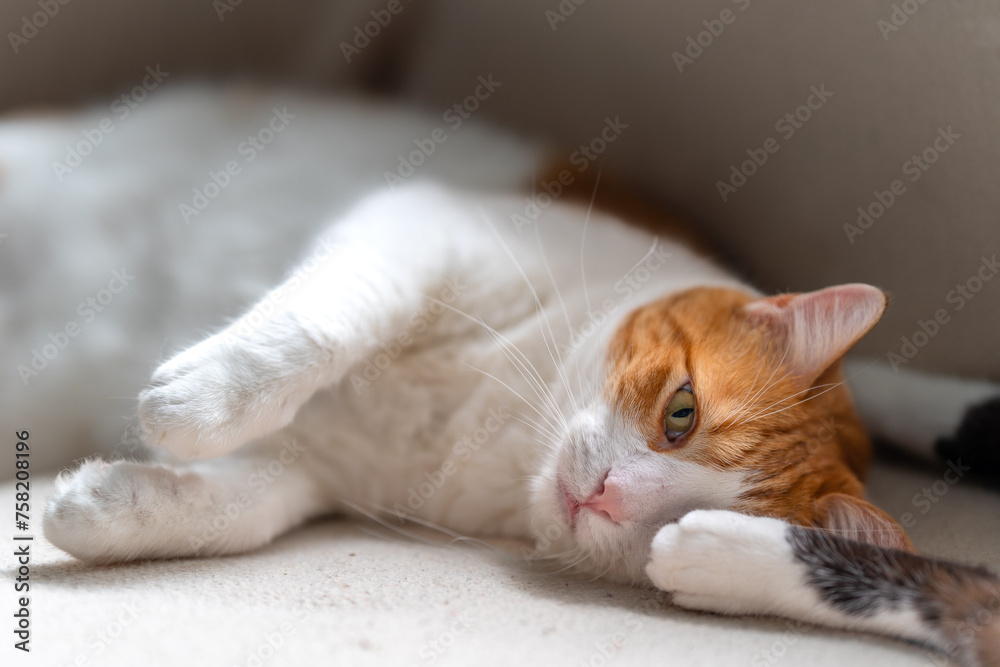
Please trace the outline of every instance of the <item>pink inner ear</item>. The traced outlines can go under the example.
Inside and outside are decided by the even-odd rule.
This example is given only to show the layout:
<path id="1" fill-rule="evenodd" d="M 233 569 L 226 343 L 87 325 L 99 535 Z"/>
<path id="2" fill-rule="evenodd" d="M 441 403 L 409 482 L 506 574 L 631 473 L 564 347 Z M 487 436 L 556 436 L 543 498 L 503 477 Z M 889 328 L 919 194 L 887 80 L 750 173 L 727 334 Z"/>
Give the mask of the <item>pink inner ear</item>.
<path id="1" fill-rule="evenodd" d="M 760 299 L 747 305 L 745 311 L 753 322 L 758 322 L 769 328 L 778 343 L 786 347 L 785 362 L 796 375 L 810 383 L 840 358 L 874 326 L 884 313 L 887 303 L 887 297 L 880 289 L 864 284 L 847 284 L 807 293 L 781 295 Z"/>

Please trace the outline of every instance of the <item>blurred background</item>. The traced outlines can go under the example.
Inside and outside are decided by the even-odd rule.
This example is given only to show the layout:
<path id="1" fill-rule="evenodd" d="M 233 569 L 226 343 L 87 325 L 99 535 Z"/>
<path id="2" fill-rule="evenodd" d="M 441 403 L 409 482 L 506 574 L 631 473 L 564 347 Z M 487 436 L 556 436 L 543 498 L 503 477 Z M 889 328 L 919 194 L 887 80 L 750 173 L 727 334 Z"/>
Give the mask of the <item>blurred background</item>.
<path id="1" fill-rule="evenodd" d="M 601 159 L 609 170 L 695 221 L 730 259 L 765 290 L 810 289 L 837 282 L 868 281 L 893 293 L 888 318 L 863 342 L 863 351 L 874 358 L 897 350 L 941 307 L 954 316 L 909 362 L 909 367 L 1000 378 L 1000 286 L 985 282 L 959 312 L 953 290 L 969 281 L 1000 246 L 996 182 L 1000 168 L 997 114 L 1000 110 L 1000 7 L 986 0 L 847 0 L 809 4 L 794 0 L 695 0 L 614 2 L 597 0 L 343 0 L 324 2 L 249 0 L 6 0 L 0 10 L 7 46 L 0 50 L 0 108 L 8 111 L 71 105 L 115 96 L 132 87 L 146 66 L 158 64 L 176 80 L 248 78 L 313 89 L 356 90 L 405 99 L 437 111 L 464 97 L 477 76 L 491 74 L 504 88 L 482 111 L 481 117 L 571 149 L 593 137 L 605 117 L 618 117 L 629 127 Z M 828 92 L 817 109 L 807 108 L 814 87 Z M 951 128 L 947 152 L 934 150 L 934 142 Z M 902 195 L 891 194 L 896 179 L 906 188 Z M 768 138 L 777 141 L 773 153 L 763 147 Z"/>
<path id="2" fill-rule="evenodd" d="M 1000 142 L 996 139 L 1000 91 L 1000 7 L 985 0 L 843 0 L 813 4 L 792 0 L 695 0 L 614 2 L 597 0 L 341 0 L 325 2 L 250 0 L 7 0 L 0 8 L 6 44 L 0 51 L 0 110 L 18 113 L 109 100 L 132 88 L 150 66 L 169 72 L 172 81 L 247 79 L 312 90 L 352 91 L 407 101 L 438 113 L 466 95 L 480 76 L 490 76 L 503 87 L 477 115 L 570 152 L 596 135 L 606 118 L 618 119 L 627 128 L 600 158 L 606 169 L 694 222 L 747 277 L 765 290 L 807 290 L 839 282 L 868 281 L 892 293 L 890 314 L 861 345 L 872 358 L 914 350 L 907 367 L 1000 379 L 1000 281 L 991 282 L 990 260 L 1000 245 L 996 181 L 1000 171 Z M 950 320 L 919 347 L 906 344 L 943 307 Z"/>

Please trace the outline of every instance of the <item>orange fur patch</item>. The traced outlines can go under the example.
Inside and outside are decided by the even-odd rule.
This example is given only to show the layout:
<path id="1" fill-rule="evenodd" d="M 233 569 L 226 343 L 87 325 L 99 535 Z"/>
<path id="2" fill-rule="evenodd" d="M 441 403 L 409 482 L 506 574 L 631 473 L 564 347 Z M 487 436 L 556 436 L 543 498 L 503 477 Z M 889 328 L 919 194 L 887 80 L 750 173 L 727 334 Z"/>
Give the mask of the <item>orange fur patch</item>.
<path id="1" fill-rule="evenodd" d="M 606 397 L 643 433 L 651 450 L 721 469 L 746 469 L 750 488 L 735 509 L 844 533 L 856 539 L 907 550 L 914 549 L 904 530 L 887 515 L 863 500 L 863 480 L 872 448 L 843 381 L 839 362 L 834 363 L 809 386 L 800 386 L 781 362 L 783 349 L 764 328 L 738 312 L 755 297 L 736 290 L 700 288 L 660 300 L 635 311 L 622 324 L 608 347 L 611 370 L 605 390 Z M 551 160 L 532 188 L 542 193 L 544 183 L 559 183 L 559 198 L 602 210 L 658 234 L 666 233 L 703 254 L 712 253 L 711 245 L 690 227 L 664 211 L 657 200 L 642 196 L 593 166 L 582 173 L 570 162 Z M 665 441 L 663 420 L 667 402 L 688 381 L 692 385 L 697 405 L 695 425 L 678 448 Z M 770 297 L 774 306 L 786 306 L 792 295 Z M 857 499 L 853 511 L 845 509 L 841 498 Z"/>
<path id="2" fill-rule="evenodd" d="M 836 362 L 810 386 L 804 386 L 782 363 L 783 347 L 777 344 L 771 332 L 742 311 L 755 297 L 735 289 L 697 288 L 659 300 L 636 310 L 620 325 L 609 346 L 610 374 L 604 390 L 605 396 L 644 436 L 651 450 L 718 469 L 747 470 L 749 487 L 735 510 L 778 517 L 802 525 L 824 527 L 829 509 L 817 501 L 832 493 L 861 498 L 863 490 L 862 480 L 870 455 L 870 443 L 856 413 Z M 690 383 L 696 399 L 696 418 L 691 431 L 676 443 L 667 443 L 663 428 L 664 411 L 672 395 L 686 383 Z M 912 549 L 901 528 L 898 546 Z"/>

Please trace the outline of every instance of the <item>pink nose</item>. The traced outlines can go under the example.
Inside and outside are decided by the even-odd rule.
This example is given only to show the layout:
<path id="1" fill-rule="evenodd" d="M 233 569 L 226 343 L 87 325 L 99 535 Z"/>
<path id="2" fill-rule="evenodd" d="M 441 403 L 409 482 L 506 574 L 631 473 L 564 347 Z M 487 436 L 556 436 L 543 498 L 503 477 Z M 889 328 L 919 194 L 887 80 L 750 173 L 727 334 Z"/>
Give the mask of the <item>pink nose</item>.
<path id="1" fill-rule="evenodd" d="M 597 491 L 582 505 L 598 514 L 602 513 L 618 524 L 626 518 L 625 503 L 621 485 L 613 478 L 607 477 Z"/>

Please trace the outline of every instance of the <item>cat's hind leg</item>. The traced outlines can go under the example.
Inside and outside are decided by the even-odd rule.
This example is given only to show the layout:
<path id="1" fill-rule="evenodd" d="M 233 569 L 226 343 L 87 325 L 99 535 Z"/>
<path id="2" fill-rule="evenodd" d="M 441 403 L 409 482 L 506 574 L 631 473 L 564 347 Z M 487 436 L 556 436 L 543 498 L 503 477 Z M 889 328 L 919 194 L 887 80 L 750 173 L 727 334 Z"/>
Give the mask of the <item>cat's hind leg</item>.
<path id="1" fill-rule="evenodd" d="M 962 464 L 971 466 L 975 474 L 990 474 L 1000 478 L 1000 395 L 1000 384 L 982 380 L 927 374 L 902 368 L 895 368 L 890 364 L 857 360 L 849 361 L 845 368 L 858 411 L 870 433 L 928 461 L 961 459 Z"/>
<path id="2" fill-rule="evenodd" d="M 144 559 L 233 554 L 255 549 L 315 514 L 328 510 L 308 473 L 302 447 L 295 440 L 277 441 L 265 451 L 256 448 L 218 459 L 180 464 L 88 461 L 73 472 L 64 472 L 57 481 L 57 488 L 45 511 L 44 533 L 51 543 L 81 560 L 93 563 L 108 563 Z"/>

